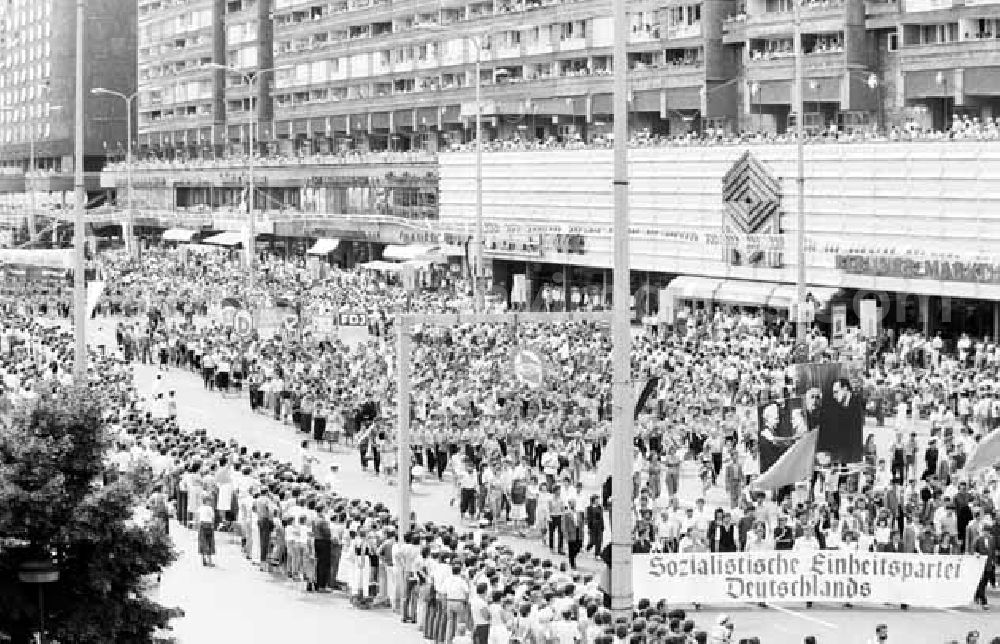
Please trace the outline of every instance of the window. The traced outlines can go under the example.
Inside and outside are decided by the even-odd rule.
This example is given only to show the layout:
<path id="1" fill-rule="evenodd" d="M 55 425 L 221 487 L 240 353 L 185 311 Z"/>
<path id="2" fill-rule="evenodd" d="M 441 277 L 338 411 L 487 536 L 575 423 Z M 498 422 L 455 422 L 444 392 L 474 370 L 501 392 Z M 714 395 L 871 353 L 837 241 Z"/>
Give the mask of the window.
<path id="1" fill-rule="evenodd" d="M 890 52 L 894 52 L 898 50 L 898 32 L 891 32 L 888 34 L 887 49 Z"/>

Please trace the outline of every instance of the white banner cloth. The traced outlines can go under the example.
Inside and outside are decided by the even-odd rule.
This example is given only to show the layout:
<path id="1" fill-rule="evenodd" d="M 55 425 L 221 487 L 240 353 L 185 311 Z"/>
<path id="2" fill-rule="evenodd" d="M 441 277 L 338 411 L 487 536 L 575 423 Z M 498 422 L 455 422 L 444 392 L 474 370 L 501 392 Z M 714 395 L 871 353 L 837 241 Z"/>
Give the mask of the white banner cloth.
<path id="1" fill-rule="evenodd" d="M 633 568 L 634 596 L 656 602 L 662 598 L 668 603 L 700 603 L 711 605 L 754 603 L 800 603 L 808 601 L 866 604 L 907 604 L 924 607 L 956 607 L 970 605 L 985 565 L 986 558 L 975 556 L 879 553 L 822 550 L 818 551 L 777 551 L 722 553 L 691 553 L 634 555 Z"/>

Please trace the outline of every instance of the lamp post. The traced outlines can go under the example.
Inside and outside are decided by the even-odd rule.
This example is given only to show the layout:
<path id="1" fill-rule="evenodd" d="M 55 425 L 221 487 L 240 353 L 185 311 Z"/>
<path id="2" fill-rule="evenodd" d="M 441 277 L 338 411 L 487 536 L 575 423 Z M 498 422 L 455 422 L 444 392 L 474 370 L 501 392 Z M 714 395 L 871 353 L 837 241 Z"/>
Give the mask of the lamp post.
<path id="1" fill-rule="evenodd" d="M 628 66 L 627 55 L 628 24 L 626 2 L 614 2 L 613 22 L 614 26 L 613 51 L 614 76 L 613 87 L 614 141 L 613 160 L 613 252 L 612 379 L 613 421 L 612 434 L 612 483 L 610 588 L 611 608 L 617 617 L 631 617 L 633 605 L 632 562 L 632 472 L 633 422 L 630 355 L 631 351 L 630 307 L 629 206 L 627 101 Z"/>
<path id="2" fill-rule="evenodd" d="M 876 130 L 880 132 L 885 127 L 883 113 L 883 103 L 881 85 L 878 76 L 874 73 L 870 73 L 867 78 L 866 83 L 869 89 L 876 92 Z"/>
<path id="3" fill-rule="evenodd" d="M 289 66 L 281 66 L 247 72 L 243 72 L 238 69 L 217 63 L 208 63 L 205 67 L 219 69 L 231 74 L 239 75 L 250 89 L 251 115 L 251 122 L 249 130 L 248 190 L 248 237 L 245 250 L 245 256 L 248 284 L 248 299 L 251 294 L 254 286 L 255 248 L 256 226 L 254 210 L 255 194 L 254 178 L 255 166 L 255 131 L 258 125 L 259 107 L 255 94 L 255 86 L 258 79 L 265 73 L 287 69 Z"/>
<path id="4" fill-rule="evenodd" d="M 30 134 L 29 141 L 29 155 L 28 170 L 25 174 L 25 190 L 28 194 L 29 200 L 29 211 L 27 217 L 27 222 L 29 233 L 29 240 L 33 242 L 38 235 L 35 217 L 37 208 L 35 192 L 29 184 L 30 175 L 35 169 L 35 146 L 36 142 L 35 123 L 31 123 L 29 130 Z M 11 106 L 0 106 L 0 112 L 5 113 L 11 113 L 17 110 Z M 52 106 L 48 108 L 48 112 L 63 110 L 62 106 Z M 49 86 L 45 84 L 38 86 L 42 89 L 48 90 Z"/>
<path id="5" fill-rule="evenodd" d="M 796 249 L 796 281 L 795 316 L 796 342 L 800 345 L 806 341 L 807 325 L 804 309 L 806 298 L 805 233 L 804 194 L 805 179 L 804 172 L 803 75 L 803 51 L 800 1 L 793 0 L 794 24 L 794 72 L 795 88 L 793 109 L 795 113 L 796 139 L 796 173 L 797 197 L 795 243 Z"/>
<path id="6" fill-rule="evenodd" d="M 944 89 L 945 94 L 941 99 L 942 113 L 942 130 L 946 130 L 948 127 L 948 110 L 949 100 L 947 94 L 948 80 L 943 71 L 938 71 L 935 76 L 935 83 Z"/>
<path id="7" fill-rule="evenodd" d="M 483 215 L 482 156 L 483 152 L 482 131 L 482 106 L 481 93 L 482 89 L 481 76 L 482 50 L 485 35 L 480 35 L 478 41 L 474 38 L 469 40 L 474 44 L 476 50 L 475 73 L 476 131 L 476 251 L 475 258 L 476 266 L 473 274 L 474 290 L 474 312 L 483 312 L 485 299 L 483 292 L 484 286 L 482 282 L 483 274 L 483 249 L 484 245 L 483 232 Z"/>
<path id="8" fill-rule="evenodd" d="M 709 87 L 707 83 L 701 85 L 699 89 L 700 103 L 701 103 L 699 112 L 702 122 L 702 131 L 705 132 L 705 121 L 707 121 L 709 109 L 708 103 L 710 96 L 716 92 L 733 85 L 742 81 L 740 78 L 733 78 L 721 83 Z"/>
<path id="9" fill-rule="evenodd" d="M 36 220 L 37 208 L 35 189 L 29 189 L 29 204 L 30 212 L 28 218 L 29 234 L 33 242 L 37 234 Z M 34 123 L 30 128 L 31 135 L 29 145 L 29 173 L 35 172 L 35 153 L 36 137 Z M 63 109 L 61 105 L 59 106 L 51 106 L 48 111 L 59 111 Z M 48 90 L 49 86 L 44 83 L 41 87 Z M 26 174 L 26 179 L 25 188 L 29 188 Z"/>
<path id="10" fill-rule="evenodd" d="M 50 560 L 25 561 L 18 570 L 18 580 L 23 583 L 37 586 L 39 611 L 39 644 L 45 644 L 45 618 L 44 585 L 59 581 L 59 571 Z"/>
<path id="11" fill-rule="evenodd" d="M 481 81 L 482 49 L 489 32 L 483 32 L 468 38 L 476 49 L 475 68 L 475 93 L 476 115 L 475 129 L 476 147 L 475 170 L 476 193 L 475 234 L 475 267 L 473 273 L 474 312 L 482 313 L 485 308 L 485 300 L 483 278 L 483 255 L 484 243 L 483 220 L 483 166 L 482 119 L 482 85 Z"/>
<path id="12" fill-rule="evenodd" d="M 495 32 L 496 28 L 490 28 L 468 35 L 467 39 L 476 49 L 475 68 L 475 96 L 476 114 L 475 131 L 476 145 L 475 170 L 476 198 L 475 221 L 475 248 L 474 261 L 476 265 L 473 274 L 473 311 L 481 313 L 485 308 L 485 287 L 483 273 L 484 253 L 482 169 L 482 87 L 481 78 L 482 56 L 485 40 Z M 435 32 L 444 30 L 440 25 L 430 25 L 422 29 Z M 508 25 L 503 29 L 516 29 L 516 26 Z"/>
<path id="13" fill-rule="evenodd" d="M 76 0 L 76 49 L 75 72 L 76 79 L 74 121 L 75 130 L 74 181 L 75 200 L 74 215 L 74 238 L 75 250 L 74 285 L 74 338 L 75 342 L 74 377 L 76 385 L 81 388 L 86 386 L 87 366 L 86 323 L 87 319 L 85 273 L 85 217 L 86 195 L 84 179 L 84 127 L 85 123 L 84 98 L 85 14 L 85 0 Z"/>
<path id="14" fill-rule="evenodd" d="M 758 103 L 755 110 L 755 106 L 754 99 L 759 96 L 760 90 L 760 84 L 756 81 L 751 81 L 748 85 L 748 89 L 751 99 L 751 111 L 752 119 L 751 123 L 758 132 L 761 130 L 761 115 Z"/>
<path id="15" fill-rule="evenodd" d="M 99 87 L 90 89 L 92 95 L 109 95 L 119 98 L 125 102 L 127 112 L 126 117 L 127 142 L 126 151 L 126 182 L 127 202 L 126 221 L 123 232 L 127 252 L 131 257 L 135 257 L 136 251 L 136 246 L 134 235 L 133 191 L 132 174 L 132 148 L 131 144 L 132 128 L 131 122 L 132 108 L 132 102 L 138 95 L 137 91 L 129 95 L 114 90 Z"/>

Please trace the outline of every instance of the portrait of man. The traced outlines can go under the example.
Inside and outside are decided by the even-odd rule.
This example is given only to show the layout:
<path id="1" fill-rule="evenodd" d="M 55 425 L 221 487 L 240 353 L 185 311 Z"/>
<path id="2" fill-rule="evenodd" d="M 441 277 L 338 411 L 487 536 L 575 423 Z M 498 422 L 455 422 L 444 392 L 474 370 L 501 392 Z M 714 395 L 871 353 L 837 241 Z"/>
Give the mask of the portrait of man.
<path id="1" fill-rule="evenodd" d="M 791 445 L 795 443 L 808 429 L 802 407 L 802 398 L 787 398 L 766 403 L 758 406 L 758 414 L 760 465 L 760 472 L 767 471 Z"/>
<path id="2" fill-rule="evenodd" d="M 828 453 L 832 462 L 844 464 L 860 462 L 863 457 L 864 406 L 860 394 L 854 391 L 848 378 L 840 377 L 832 383 L 830 400 L 824 400 L 817 451 Z"/>

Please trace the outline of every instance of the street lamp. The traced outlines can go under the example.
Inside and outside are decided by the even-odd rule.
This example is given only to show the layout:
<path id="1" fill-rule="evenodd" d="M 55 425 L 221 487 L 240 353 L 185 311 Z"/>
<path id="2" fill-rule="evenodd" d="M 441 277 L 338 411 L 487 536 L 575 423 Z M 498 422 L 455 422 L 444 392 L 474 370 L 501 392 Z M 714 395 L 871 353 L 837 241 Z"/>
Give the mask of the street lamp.
<path id="1" fill-rule="evenodd" d="M 804 132 L 803 103 L 804 95 L 803 78 L 803 63 L 804 53 L 802 40 L 801 3 L 793 0 L 794 24 L 794 79 L 795 83 L 794 102 L 796 137 L 796 176 L 797 194 L 795 239 L 796 255 L 796 278 L 795 319 L 796 342 L 800 345 L 806 342 L 807 324 L 804 313 L 807 286 L 806 279 L 804 189 L 805 185 L 804 164 Z"/>
<path id="2" fill-rule="evenodd" d="M 126 121 L 127 137 L 126 164 L 127 202 L 126 221 L 123 232 L 127 252 L 131 257 L 135 256 L 136 246 L 134 235 L 133 191 L 132 176 L 132 147 L 131 143 L 132 129 L 131 119 L 132 111 L 132 102 L 138 95 L 138 90 L 129 95 L 101 87 L 91 88 L 91 95 L 107 95 L 119 98 L 125 102 L 126 108 Z"/>
<path id="3" fill-rule="evenodd" d="M 948 79 L 943 71 L 938 71 L 935 76 L 935 83 L 943 88 L 944 94 L 941 98 L 942 113 L 941 114 L 942 130 L 946 130 L 948 126 L 948 111 L 949 102 L 947 94 Z"/>
<path id="4" fill-rule="evenodd" d="M 77 387 L 85 387 L 87 383 L 87 358 L 86 330 L 87 322 L 85 270 L 86 266 L 85 245 L 85 210 L 87 201 L 84 170 L 85 110 L 84 93 L 85 65 L 85 31 L 86 25 L 85 0 L 76 0 L 76 34 L 74 135 L 74 323 L 74 380 Z"/>
<path id="5" fill-rule="evenodd" d="M 44 585 L 59 581 L 59 571 L 50 560 L 25 561 L 18 570 L 18 579 L 23 583 L 37 586 L 39 610 L 39 644 L 45 644 L 45 618 Z"/>
<path id="6" fill-rule="evenodd" d="M 752 120 L 755 128 L 758 132 L 762 129 L 761 124 L 762 119 L 758 103 L 755 111 L 755 106 L 754 99 L 759 96 L 760 90 L 760 84 L 756 81 L 751 81 L 748 85 L 748 89 L 751 99 L 751 110 Z"/>
<path id="7" fill-rule="evenodd" d="M 483 272 L 483 251 L 484 247 L 483 212 L 482 124 L 481 75 L 482 51 L 488 33 L 484 32 L 467 39 L 474 45 L 476 52 L 475 66 L 476 140 L 476 239 L 475 269 L 473 273 L 474 305 L 473 312 L 483 312 L 485 308 L 484 286 L 482 282 Z"/>
<path id="8" fill-rule="evenodd" d="M 284 70 L 290 66 L 280 66 L 246 72 L 218 63 L 207 63 L 204 67 L 222 70 L 228 73 L 240 76 L 250 89 L 251 121 L 249 133 L 248 188 L 248 239 L 246 243 L 245 254 L 248 282 L 248 299 L 254 287 L 255 225 L 254 205 L 255 199 L 254 174 L 255 168 L 255 146 L 254 141 L 255 131 L 258 125 L 259 107 L 254 91 L 257 80 L 265 73 Z"/>
<path id="9" fill-rule="evenodd" d="M 29 157 L 28 170 L 25 174 L 25 190 L 28 194 L 29 200 L 29 211 L 27 216 L 27 220 L 29 232 L 29 238 L 32 242 L 38 236 L 35 217 L 37 208 L 35 191 L 28 183 L 30 176 L 35 171 L 35 154 L 36 134 L 35 130 L 37 123 L 33 121 L 29 125 Z M 0 106 L 0 112 L 11 113 L 17 110 L 12 106 Z M 46 116 L 53 111 L 63 110 L 63 106 L 49 106 Z M 48 91 L 50 85 L 46 84 L 40 84 L 39 89 Z"/>
<path id="10" fill-rule="evenodd" d="M 473 312 L 483 312 L 485 308 L 485 286 L 483 276 L 484 233 L 483 229 L 482 126 L 482 88 L 481 77 L 482 53 L 486 39 L 499 28 L 490 28 L 466 35 L 466 40 L 474 46 L 476 54 L 475 63 L 475 86 L 476 124 L 475 123 L 476 155 L 475 162 L 476 204 L 475 253 L 474 260 L 476 265 L 473 274 Z M 443 31 L 441 25 L 427 25 L 423 30 L 432 32 Z M 518 26 L 506 25 L 502 29 L 513 30 Z"/>

